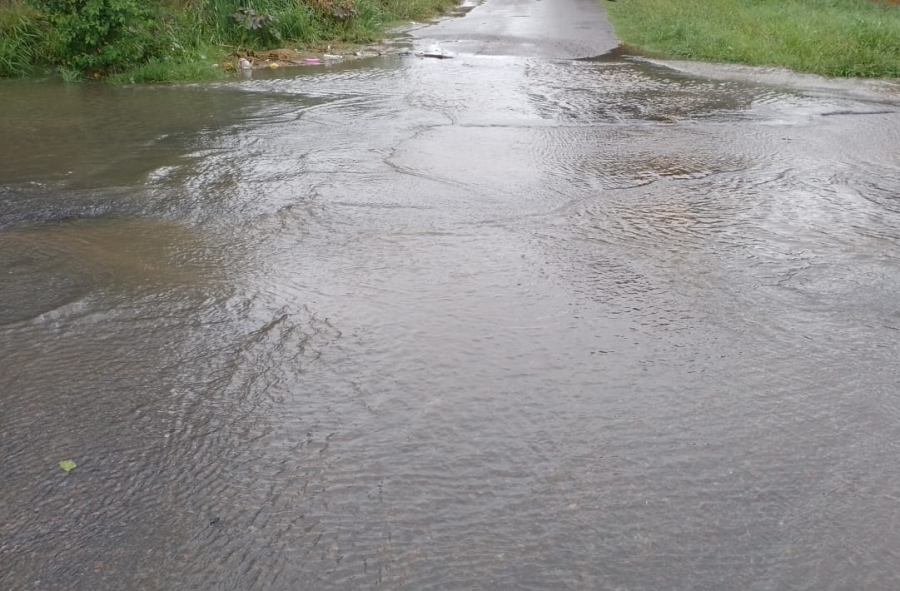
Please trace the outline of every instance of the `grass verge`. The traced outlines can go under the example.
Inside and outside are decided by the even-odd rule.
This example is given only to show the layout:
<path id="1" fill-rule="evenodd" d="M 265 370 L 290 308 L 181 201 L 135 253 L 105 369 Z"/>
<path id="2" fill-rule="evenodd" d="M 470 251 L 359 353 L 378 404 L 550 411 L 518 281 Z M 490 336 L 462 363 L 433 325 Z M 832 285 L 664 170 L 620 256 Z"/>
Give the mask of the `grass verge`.
<path id="1" fill-rule="evenodd" d="M 456 6 L 457 0 L 0 0 L 0 77 L 22 77 L 50 71 L 59 72 L 67 81 L 103 78 L 115 83 L 164 82 L 207 79 L 221 76 L 232 54 L 288 47 L 301 47 L 329 42 L 363 44 L 380 40 L 388 28 L 399 23 L 429 18 Z"/>
<path id="2" fill-rule="evenodd" d="M 688 59 L 788 67 L 795 70 L 830 76 L 900 77 L 900 6 L 867 0 L 618 0 L 605 4 L 616 33 L 626 44 L 652 52 Z"/>

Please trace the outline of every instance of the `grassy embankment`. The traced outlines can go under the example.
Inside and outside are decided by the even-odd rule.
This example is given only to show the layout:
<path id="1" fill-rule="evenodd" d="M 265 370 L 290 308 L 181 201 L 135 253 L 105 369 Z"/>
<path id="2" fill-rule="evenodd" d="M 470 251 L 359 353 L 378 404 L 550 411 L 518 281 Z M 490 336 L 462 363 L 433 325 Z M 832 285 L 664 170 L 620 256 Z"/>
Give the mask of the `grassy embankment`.
<path id="1" fill-rule="evenodd" d="M 227 57 L 233 53 L 286 47 L 302 47 L 329 42 L 366 43 L 377 41 L 387 28 L 395 24 L 429 17 L 451 8 L 457 0 L 0 0 L 0 77 L 21 77 L 56 71 L 66 79 L 105 78 L 118 83 L 194 80 L 221 76 L 225 66 L 234 62 Z"/>
<path id="2" fill-rule="evenodd" d="M 687 59 L 789 67 L 794 70 L 831 76 L 900 77 L 900 5 L 866 0 L 618 0 L 614 3 L 604 3 L 617 34 L 628 45 L 655 53 Z"/>

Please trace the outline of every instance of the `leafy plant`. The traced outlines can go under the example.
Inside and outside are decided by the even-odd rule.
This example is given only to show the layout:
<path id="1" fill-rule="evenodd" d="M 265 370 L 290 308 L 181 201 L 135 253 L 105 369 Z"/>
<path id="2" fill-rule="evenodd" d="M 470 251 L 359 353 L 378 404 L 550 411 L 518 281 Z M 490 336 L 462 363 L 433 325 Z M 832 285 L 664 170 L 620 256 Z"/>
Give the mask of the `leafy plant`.
<path id="1" fill-rule="evenodd" d="M 235 21 L 246 29 L 253 31 L 262 29 L 276 20 L 273 16 L 262 14 L 251 8 L 239 8 L 232 16 Z"/>
<path id="2" fill-rule="evenodd" d="M 320 9 L 333 18 L 342 21 L 348 20 L 358 15 L 358 11 L 353 0 L 313 0 Z"/>
<path id="3" fill-rule="evenodd" d="M 34 0 L 39 8 L 43 10 L 56 31 L 60 61 L 66 66 L 87 73 L 107 72 L 139 63 L 162 53 L 163 47 L 155 34 L 150 11 L 135 0 Z"/>
<path id="4" fill-rule="evenodd" d="M 256 34 L 264 43 L 281 42 L 282 38 L 279 30 L 271 25 L 277 20 L 273 15 L 262 14 L 251 8 L 243 7 L 237 10 L 231 17 L 244 31 Z"/>

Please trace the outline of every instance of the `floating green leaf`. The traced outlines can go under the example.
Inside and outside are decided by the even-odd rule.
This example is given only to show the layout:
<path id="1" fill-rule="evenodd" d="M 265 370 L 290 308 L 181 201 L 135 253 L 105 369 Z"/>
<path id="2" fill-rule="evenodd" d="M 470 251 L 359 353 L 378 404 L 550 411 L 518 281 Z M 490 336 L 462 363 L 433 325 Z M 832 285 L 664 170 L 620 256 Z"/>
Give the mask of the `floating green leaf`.
<path id="1" fill-rule="evenodd" d="M 59 467 L 67 473 L 71 472 L 77 465 L 74 461 L 70 460 L 64 460 L 59 462 Z"/>

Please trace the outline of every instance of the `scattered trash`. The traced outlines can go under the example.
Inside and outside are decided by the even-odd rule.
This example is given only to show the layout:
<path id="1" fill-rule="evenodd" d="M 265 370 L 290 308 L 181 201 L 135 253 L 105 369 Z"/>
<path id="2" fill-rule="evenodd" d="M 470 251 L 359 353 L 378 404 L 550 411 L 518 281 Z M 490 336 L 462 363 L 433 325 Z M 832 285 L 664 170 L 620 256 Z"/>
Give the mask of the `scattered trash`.
<path id="1" fill-rule="evenodd" d="M 221 521 L 220 517 L 217 516 L 210 520 L 209 523 L 210 526 L 217 526 L 220 522 Z"/>
<path id="2" fill-rule="evenodd" d="M 59 462 L 59 466 L 64 472 L 69 473 L 78 466 L 74 461 L 70 460 L 64 460 Z"/>
<path id="3" fill-rule="evenodd" d="M 230 56 L 231 63 L 222 63 L 219 67 L 239 73 L 245 78 L 251 78 L 253 70 L 283 68 L 281 67 L 331 65 L 341 61 L 348 61 L 356 57 L 365 58 L 397 54 L 396 50 L 385 45 L 367 46 L 351 51 L 347 48 L 342 46 L 334 47 L 329 44 L 323 53 L 313 53 L 309 50 L 303 51 L 285 48 L 245 53 L 235 53 Z"/>

